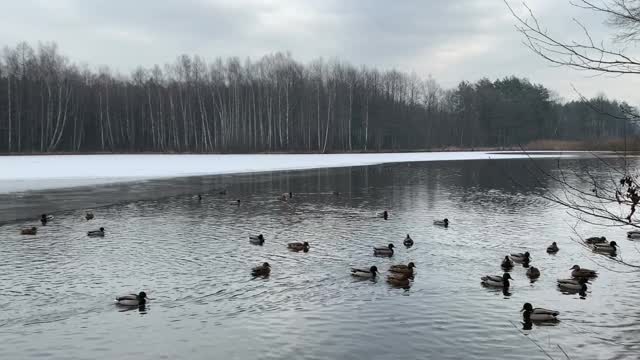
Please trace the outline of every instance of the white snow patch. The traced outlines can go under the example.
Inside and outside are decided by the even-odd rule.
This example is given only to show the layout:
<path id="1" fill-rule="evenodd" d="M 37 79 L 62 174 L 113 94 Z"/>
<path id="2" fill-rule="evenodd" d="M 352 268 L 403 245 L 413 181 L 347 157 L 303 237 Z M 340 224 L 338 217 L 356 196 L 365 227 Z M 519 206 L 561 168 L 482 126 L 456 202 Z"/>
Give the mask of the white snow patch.
<path id="1" fill-rule="evenodd" d="M 32 156 L 0 156 L 0 193 L 5 193 L 102 184 L 163 178 L 191 176 L 275 171 L 370 165 L 386 163 L 440 161 L 503 159 L 516 159 L 530 156 L 538 158 L 568 156 L 562 152 L 538 154 L 499 153 L 479 152 L 424 152 L 422 153 L 377 153 L 355 154 L 264 154 L 220 155 L 177 155 L 155 154 L 133 155 L 54 155 Z"/>

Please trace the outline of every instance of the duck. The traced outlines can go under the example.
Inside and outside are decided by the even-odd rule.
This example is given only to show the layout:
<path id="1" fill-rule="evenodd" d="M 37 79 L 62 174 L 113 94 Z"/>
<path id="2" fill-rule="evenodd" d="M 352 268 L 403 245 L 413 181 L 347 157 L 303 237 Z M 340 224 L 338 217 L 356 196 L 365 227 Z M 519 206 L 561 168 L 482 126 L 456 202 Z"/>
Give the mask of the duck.
<path id="1" fill-rule="evenodd" d="M 559 249 L 556 242 L 554 242 L 549 246 L 547 248 L 547 253 L 553 254 L 558 252 L 559 250 Z"/>
<path id="2" fill-rule="evenodd" d="M 241 201 L 239 198 L 238 200 L 230 202 L 230 203 L 228 204 L 233 205 L 239 206 L 241 202 Z"/>
<path id="3" fill-rule="evenodd" d="M 615 255 L 616 252 L 618 247 L 617 243 L 614 241 L 609 242 L 611 243 L 595 244 L 593 246 L 593 251 L 595 252 L 604 253 L 612 255 Z"/>
<path id="4" fill-rule="evenodd" d="M 376 278 L 377 274 L 379 274 L 378 270 L 376 266 L 371 266 L 368 270 L 366 269 L 352 268 L 351 273 L 351 275 L 355 277 L 366 278 Z"/>
<path id="5" fill-rule="evenodd" d="M 286 193 L 281 194 L 278 198 L 278 200 L 283 201 L 288 201 L 288 194 Z"/>
<path id="6" fill-rule="evenodd" d="M 268 262 L 264 262 L 261 266 L 254 267 L 252 270 L 252 274 L 254 277 L 261 276 L 268 276 L 270 273 L 271 268 Z"/>
<path id="7" fill-rule="evenodd" d="M 374 247 L 374 255 L 377 256 L 391 257 L 394 253 L 394 244 L 390 244 L 386 247 Z"/>
<path id="8" fill-rule="evenodd" d="M 389 219 L 388 218 L 388 210 L 387 212 L 386 210 L 382 212 L 377 214 L 377 217 L 383 218 L 385 220 Z"/>
<path id="9" fill-rule="evenodd" d="M 557 282 L 559 288 L 563 290 L 573 291 L 577 291 L 586 292 L 587 288 L 587 278 L 580 278 L 578 279 L 558 279 Z"/>
<path id="10" fill-rule="evenodd" d="M 640 239 L 640 230 L 632 230 L 627 232 L 627 238 L 632 239 Z"/>
<path id="11" fill-rule="evenodd" d="M 513 268 L 514 265 L 512 260 L 508 257 L 510 256 L 505 256 L 501 264 L 501 267 L 504 269 L 509 269 Z"/>
<path id="12" fill-rule="evenodd" d="M 537 268 L 532 266 L 527 270 L 526 275 L 531 279 L 536 279 L 540 277 L 540 272 Z"/>
<path id="13" fill-rule="evenodd" d="M 597 272 L 593 270 L 582 268 L 579 267 L 581 266 L 575 265 L 569 270 L 572 270 L 572 273 L 571 273 L 574 278 L 586 278 L 597 277 Z"/>
<path id="14" fill-rule="evenodd" d="M 202 195 L 200 194 L 197 195 L 198 201 L 202 201 Z"/>
<path id="15" fill-rule="evenodd" d="M 147 295 L 143 290 L 138 294 L 130 294 L 122 296 L 116 297 L 116 304 L 124 306 L 144 306 L 147 300 L 152 300 L 147 297 Z"/>
<path id="16" fill-rule="evenodd" d="M 88 232 L 87 235 L 87 236 L 92 237 L 104 237 L 105 235 L 105 230 L 102 226 L 99 230 L 93 230 Z"/>
<path id="17" fill-rule="evenodd" d="M 482 283 L 483 285 L 491 287 L 497 287 L 507 289 L 511 286 L 509 280 L 513 280 L 509 273 L 505 272 L 502 276 L 496 275 L 498 276 L 492 276 L 490 275 L 481 277 Z"/>
<path id="18" fill-rule="evenodd" d="M 258 236 L 253 235 L 249 237 L 250 243 L 257 245 L 263 245 L 265 241 L 264 237 L 262 234 L 256 235 Z"/>
<path id="19" fill-rule="evenodd" d="M 520 311 L 523 312 L 523 317 L 525 322 L 534 321 L 539 322 L 558 321 L 557 317 L 560 313 L 558 311 L 541 308 L 535 308 L 529 303 L 525 303 L 523 307 Z"/>
<path id="20" fill-rule="evenodd" d="M 42 214 L 40 220 L 42 225 L 45 226 L 49 220 L 46 214 Z"/>
<path id="21" fill-rule="evenodd" d="M 288 248 L 293 251 L 301 251 L 308 252 L 309 248 L 310 248 L 309 243 L 305 241 L 306 242 L 298 242 L 290 243 L 288 244 Z"/>
<path id="22" fill-rule="evenodd" d="M 510 254 L 510 257 L 514 262 L 519 263 L 528 263 L 530 260 L 530 256 L 529 252 L 524 252 L 526 253 L 518 253 Z"/>
<path id="23" fill-rule="evenodd" d="M 36 235 L 37 233 L 37 228 L 35 227 L 30 227 L 32 228 L 22 229 L 21 231 L 21 235 Z"/>
<path id="24" fill-rule="evenodd" d="M 606 237 L 590 237 L 585 240 L 584 239 L 585 243 L 593 245 L 594 244 L 603 244 L 608 243 Z"/>
<path id="25" fill-rule="evenodd" d="M 90 212 L 87 212 L 85 216 L 86 220 L 88 221 L 94 219 L 94 214 Z"/>
<path id="26" fill-rule="evenodd" d="M 388 284 L 398 287 L 406 288 L 410 286 L 410 281 L 408 276 L 404 275 L 399 276 L 393 275 L 389 275 L 386 280 Z"/>
<path id="27" fill-rule="evenodd" d="M 410 262 L 406 265 L 402 264 L 398 265 L 392 265 L 389 269 L 390 272 L 394 273 L 405 274 L 410 276 L 413 275 L 415 266 L 414 262 Z"/>
<path id="28" fill-rule="evenodd" d="M 449 220 L 446 218 L 442 220 L 437 220 L 433 222 L 434 225 L 443 227 L 447 228 L 449 225 Z"/>
<path id="29" fill-rule="evenodd" d="M 411 238 L 409 234 L 407 234 L 405 240 L 404 238 L 403 244 L 407 247 L 409 247 L 413 245 L 414 243 L 413 239 Z"/>

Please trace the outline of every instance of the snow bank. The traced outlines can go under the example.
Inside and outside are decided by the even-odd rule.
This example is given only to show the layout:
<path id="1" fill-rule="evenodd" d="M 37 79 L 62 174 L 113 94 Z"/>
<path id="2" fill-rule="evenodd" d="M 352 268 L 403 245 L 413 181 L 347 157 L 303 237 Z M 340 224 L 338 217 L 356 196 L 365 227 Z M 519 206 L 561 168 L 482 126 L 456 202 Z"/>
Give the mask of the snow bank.
<path id="1" fill-rule="evenodd" d="M 129 181 L 135 181 L 160 178 L 272 171 L 354 166 L 404 162 L 442 161 L 527 158 L 525 154 L 512 153 L 464 152 L 428 152 L 426 153 L 378 153 L 356 154 L 265 154 L 231 155 L 175 155 L 155 154 L 133 155 L 57 155 L 35 156 L 0 156 L 0 193 L 4 193 L 101 184 Z M 546 152 L 533 156 L 537 158 L 563 156 L 562 152 L 553 153 Z"/>

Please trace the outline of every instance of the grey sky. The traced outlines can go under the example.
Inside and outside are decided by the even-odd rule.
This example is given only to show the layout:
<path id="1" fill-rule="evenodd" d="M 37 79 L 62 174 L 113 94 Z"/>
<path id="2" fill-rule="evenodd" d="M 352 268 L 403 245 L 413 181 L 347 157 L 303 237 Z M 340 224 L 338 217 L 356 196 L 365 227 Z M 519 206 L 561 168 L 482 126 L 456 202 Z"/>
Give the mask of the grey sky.
<path id="1" fill-rule="evenodd" d="M 220 56 L 258 57 L 277 51 L 290 51 L 296 59 L 305 62 L 318 57 L 330 58 L 337 57 L 352 64 L 373 66 L 384 69 L 393 68 L 426 76 L 430 74 L 443 86 L 452 87 L 462 80 L 476 80 L 482 77 L 493 79 L 510 75 L 523 76 L 552 88 L 565 98 L 576 98 L 571 85 L 588 96 L 600 93 L 640 104 L 640 92 L 634 91 L 640 84 L 640 76 L 616 78 L 591 76 L 564 68 L 555 68 L 534 55 L 522 45 L 520 35 L 514 30 L 514 21 L 502 0 L 407 0 L 401 1 L 363 0 L 34 0 L 0 0 L 0 45 L 13 45 L 22 40 L 35 44 L 39 41 L 56 41 L 62 52 L 76 62 L 84 62 L 94 66 L 107 65 L 122 72 L 128 72 L 138 65 L 148 66 L 174 61 L 178 54 L 198 54 L 210 59 Z M 603 25 L 605 19 L 571 6 L 564 0 L 529 0 L 529 5 L 552 33 L 566 39 L 582 37 L 580 30 L 572 21 L 573 17 L 580 18 L 591 30 L 596 39 L 608 40 L 612 30 Z M 519 9 L 521 1 L 510 0 Z"/>

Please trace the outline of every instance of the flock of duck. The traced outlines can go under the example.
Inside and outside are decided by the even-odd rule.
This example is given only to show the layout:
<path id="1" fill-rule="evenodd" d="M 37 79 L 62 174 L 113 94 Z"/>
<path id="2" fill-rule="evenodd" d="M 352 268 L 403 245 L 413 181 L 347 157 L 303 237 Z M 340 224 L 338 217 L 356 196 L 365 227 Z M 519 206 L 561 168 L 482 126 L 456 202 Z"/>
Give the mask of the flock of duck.
<path id="1" fill-rule="evenodd" d="M 530 265 L 531 257 L 529 252 L 516 253 L 505 256 L 501 263 L 501 267 L 504 272 L 502 275 L 489 275 L 481 277 L 481 282 L 484 286 L 503 289 L 503 293 L 507 294 L 510 286 L 510 280 L 514 280 L 509 273 L 514 267 L 514 264 L 520 264 L 525 268 L 527 268 L 526 275 L 532 282 L 539 278 L 541 274 L 539 269 Z M 574 265 L 568 270 L 571 270 L 571 278 L 557 279 L 557 285 L 560 290 L 566 293 L 577 293 L 581 296 L 586 296 L 587 284 L 598 276 L 597 272 L 593 270 L 580 267 L 579 265 Z M 535 308 L 529 303 L 525 303 L 522 309 L 525 325 L 529 325 L 533 322 L 556 322 L 559 311 L 552 310 L 541 308 Z M 614 241 L 609 242 L 605 237 L 591 237 L 583 240 L 583 245 L 589 248 L 596 253 L 608 255 L 614 257 L 617 255 L 618 244 Z M 556 242 L 553 242 L 545 251 L 550 254 L 555 254 L 560 250 Z M 627 237 L 631 239 L 640 239 L 640 231 L 636 231 L 627 232 Z"/>
<path id="2" fill-rule="evenodd" d="M 506 295 L 510 286 L 509 280 L 513 280 L 509 272 L 514 268 L 514 264 L 520 264 L 527 269 L 526 276 L 533 281 L 541 276 L 540 269 L 530 265 L 531 257 L 529 252 L 523 253 L 515 253 L 505 256 L 501 263 L 501 267 L 504 271 L 502 275 L 488 275 L 481 277 L 482 285 L 495 288 L 501 288 Z M 557 285 L 560 290 L 585 296 L 588 282 L 597 277 L 597 272 L 590 269 L 582 268 L 578 265 L 572 265 L 571 269 L 571 278 L 557 279 Z M 406 264 L 390 265 L 386 281 L 391 285 L 407 289 L 414 278 L 415 263 L 410 262 Z M 558 311 L 541 308 L 535 308 L 529 303 L 525 303 L 521 310 L 525 323 L 557 321 Z M 589 237 L 583 243 L 595 252 L 612 256 L 616 256 L 618 245 L 614 240 L 610 242 L 604 237 Z M 151 300 L 143 290 L 137 294 L 132 294 L 116 297 L 116 304 L 126 306 L 144 306 L 147 300 Z M 380 275 L 379 269 L 374 265 L 367 268 L 351 268 L 351 275 L 358 278 L 375 279 Z M 255 277 L 269 277 L 272 268 L 269 263 L 265 262 L 251 269 L 251 275 Z M 373 248 L 373 256 L 380 257 L 392 257 L 395 252 L 395 245 L 391 243 L 386 246 Z M 302 251 L 307 253 L 310 249 L 310 244 L 306 242 L 294 242 L 286 245 L 289 250 L 297 252 Z M 249 236 L 249 242 L 254 245 L 262 245 L 266 242 L 263 234 Z M 105 237 L 105 228 L 101 228 L 87 232 L 88 237 Z M 450 220 L 446 219 L 433 221 L 434 226 L 448 228 Z M 22 235 L 36 235 L 38 228 L 33 227 L 20 230 Z M 43 226 L 54 219 L 53 215 L 41 214 L 40 221 Z M 556 254 L 560 249 L 555 241 L 545 251 L 550 254 Z M 640 239 L 640 230 L 627 232 L 627 237 L 631 239 Z M 404 246 L 409 248 L 415 243 L 408 233 L 403 242 Z M 287 201 L 293 197 L 292 191 L 277 197 L 282 201 Z M 387 220 L 390 214 L 386 210 L 377 214 L 377 217 Z M 87 221 L 95 219 L 94 213 L 89 212 L 84 215 Z M 233 205 L 241 205 L 239 199 L 229 203 Z M 222 191 L 218 193 L 225 196 L 227 191 Z M 202 201 L 202 196 L 198 194 L 198 200 Z M 333 195 L 340 195 L 337 191 Z"/>

